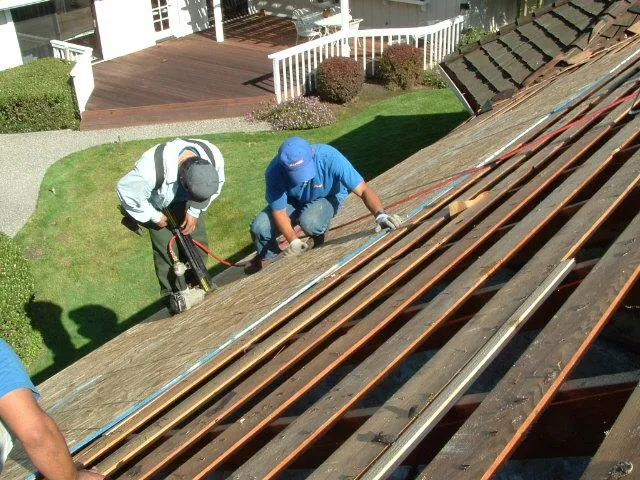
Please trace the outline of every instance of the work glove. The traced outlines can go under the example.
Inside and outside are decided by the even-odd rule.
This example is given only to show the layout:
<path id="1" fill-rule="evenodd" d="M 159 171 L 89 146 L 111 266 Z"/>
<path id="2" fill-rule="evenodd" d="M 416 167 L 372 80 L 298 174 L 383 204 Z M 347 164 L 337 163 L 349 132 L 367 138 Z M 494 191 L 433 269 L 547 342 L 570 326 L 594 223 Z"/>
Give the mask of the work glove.
<path id="1" fill-rule="evenodd" d="M 296 256 L 303 253 L 309 249 L 309 245 L 304 241 L 298 238 L 289 243 L 289 245 L 283 250 L 283 254 L 285 257 L 292 256 Z"/>
<path id="2" fill-rule="evenodd" d="M 383 211 L 378 213 L 375 217 L 376 225 L 376 232 L 380 232 L 381 230 L 386 229 L 394 230 L 400 227 L 403 222 L 403 218 L 396 214 L 388 214 Z"/>

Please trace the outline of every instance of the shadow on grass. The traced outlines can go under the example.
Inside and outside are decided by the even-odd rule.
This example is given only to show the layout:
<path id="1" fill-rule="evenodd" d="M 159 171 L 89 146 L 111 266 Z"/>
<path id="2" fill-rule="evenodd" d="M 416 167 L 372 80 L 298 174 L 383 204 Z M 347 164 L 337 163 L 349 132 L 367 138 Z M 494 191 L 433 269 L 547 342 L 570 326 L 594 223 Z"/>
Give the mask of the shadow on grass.
<path id="1" fill-rule="evenodd" d="M 133 326 L 140 323 L 165 318 L 168 314 L 164 301 L 159 299 L 122 322 L 118 322 L 118 317 L 114 311 L 101 305 L 86 305 L 69 312 L 68 316 L 76 324 L 78 333 L 90 341 L 78 349 L 74 346 L 70 336 L 62 321 L 63 310 L 59 305 L 48 302 L 33 302 L 29 309 L 33 327 L 41 333 L 44 343 L 53 355 L 53 365 L 33 375 L 32 379 L 37 385 Z M 233 262 L 239 261 L 254 251 L 251 246 L 247 246 L 227 259 Z M 208 270 L 212 277 L 222 272 L 227 267 L 219 263 Z"/>
<path id="2" fill-rule="evenodd" d="M 375 177 L 446 135 L 469 116 L 467 112 L 461 111 L 451 113 L 420 115 L 386 116 L 377 116 L 370 122 L 330 142 L 331 145 L 341 151 L 353 164 L 365 179 L 371 179 Z M 416 135 L 416 125 L 421 126 L 423 134 Z"/>

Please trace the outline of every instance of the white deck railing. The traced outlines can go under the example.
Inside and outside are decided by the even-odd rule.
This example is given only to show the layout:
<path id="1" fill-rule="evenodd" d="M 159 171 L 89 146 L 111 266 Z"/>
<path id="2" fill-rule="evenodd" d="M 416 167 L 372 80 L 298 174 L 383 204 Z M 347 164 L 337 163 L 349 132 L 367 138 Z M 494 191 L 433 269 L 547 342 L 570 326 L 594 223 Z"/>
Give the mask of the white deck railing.
<path id="1" fill-rule="evenodd" d="M 423 69 L 432 68 L 447 55 L 453 52 L 459 43 L 464 21 L 463 15 L 443 21 L 427 26 L 408 28 L 392 28 L 340 31 L 267 56 L 273 63 L 273 72 L 274 86 L 277 102 L 297 97 L 315 89 L 315 72 L 318 66 L 324 59 L 338 55 L 352 58 L 361 63 L 365 74 L 374 75 L 376 62 L 383 53 L 386 45 L 400 43 L 412 44 L 422 49 L 423 59 Z"/>
<path id="2" fill-rule="evenodd" d="M 51 44 L 54 57 L 57 58 L 75 62 L 74 66 L 70 73 L 73 80 L 74 88 L 80 114 L 84 112 L 87 103 L 94 88 L 94 78 L 92 68 L 92 48 L 69 43 L 57 40 L 51 40 Z"/>

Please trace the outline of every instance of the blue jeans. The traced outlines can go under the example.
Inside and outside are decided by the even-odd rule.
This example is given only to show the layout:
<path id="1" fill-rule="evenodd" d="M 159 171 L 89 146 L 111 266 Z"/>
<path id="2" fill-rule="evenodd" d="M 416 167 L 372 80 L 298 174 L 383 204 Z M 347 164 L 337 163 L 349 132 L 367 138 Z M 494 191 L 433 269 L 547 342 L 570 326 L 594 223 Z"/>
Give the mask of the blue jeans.
<path id="1" fill-rule="evenodd" d="M 337 214 L 340 204 L 335 195 L 313 201 L 297 208 L 289 204 L 287 210 L 293 225 L 298 225 L 307 236 L 317 236 L 325 233 L 328 229 L 331 219 Z M 271 208 L 268 206 L 253 219 L 250 228 L 250 233 L 259 256 L 263 258 L 272 258 L 280 252 L 276 238 L 280 233 L 276 227 Z"/>

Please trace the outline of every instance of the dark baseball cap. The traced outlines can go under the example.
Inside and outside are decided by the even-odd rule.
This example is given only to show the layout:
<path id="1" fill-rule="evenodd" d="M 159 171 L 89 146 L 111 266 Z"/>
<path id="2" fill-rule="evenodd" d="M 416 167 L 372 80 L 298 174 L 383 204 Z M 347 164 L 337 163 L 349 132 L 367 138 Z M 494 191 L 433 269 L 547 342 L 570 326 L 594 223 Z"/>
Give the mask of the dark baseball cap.
<path id="1" fill-rule="evenodd" d="M 187 159 L 180 165 L 179 178 L 182 185 L 188 192 L 190 200 L 190 205 L 201 209 L 206 207 L 211 196 L 215 194 L 219 188 L 219 178 L 216 168 L 209 162 L 199 157 L 195 156 Z"/>
<path id="2" fill-rule="evenodd" d="M 313 157 L 313 150 L 310 144 L 305 140 L 300 137 L 292 137 L 284 141 L 278 152 L 278 160 L 283 167 L 292 183 L 296 185 L 310 180 L 314 178 L 316 174 L 316 169 Z"/>

